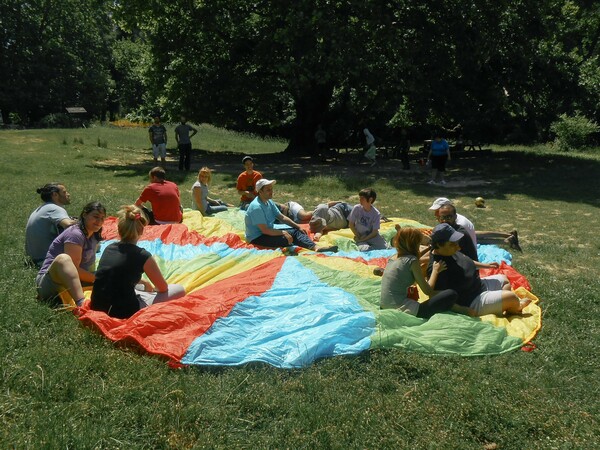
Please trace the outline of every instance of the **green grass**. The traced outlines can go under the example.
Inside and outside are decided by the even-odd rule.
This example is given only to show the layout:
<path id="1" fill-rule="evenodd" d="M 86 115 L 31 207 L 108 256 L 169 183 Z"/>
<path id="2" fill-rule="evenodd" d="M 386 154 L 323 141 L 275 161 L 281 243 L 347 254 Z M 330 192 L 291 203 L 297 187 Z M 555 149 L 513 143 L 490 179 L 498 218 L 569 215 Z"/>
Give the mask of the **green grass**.
<path id="1" fill-rule="evenodd" d="M 449 178 L 465 181 L 464 186 L 444 189 L 426 185 L 427 174 L 360 167 L 311 165 L 309 160 L 286 161 L 280 153 L 285 142 L 265 141 L 204 126 L 194 145 L 204 151 L 195 153 L 194 169 L 205 163 L 214 168 L 213 191 L 230 202 L 237 201 L 234 185 L 241 168 L 240 153 L 256 153 L 259 168 L 268 177 L 277 179 L 276 200 L 296 200 L 310 207 L 325 199 L 356 199 L 357 189 L 371 184 L 378 192 L 377 205 L 384 215 L 408 217 L 433 225 L 429 204 L 443 193 L 457 201 L 459 211 L 471 218 L 479 229 L 518 229 L 525 252 L 514 256 L 514 266 L 532 282 L 533 292 L 542 299 L 543 327 L 536 339 L 537 351 L 476 358 L 422 356 L 398 350 L 372 351 L 359 356 L 325 359 L 303 370 L 283 371 L 259 364 L 236 368 L 172 370 L 164 361 L 115 346 L 96 333 L 79 325 L 70 313 L 53 310 L 35 301 L 34 271 L 23 266 L 24 227 L 29 213 L 40 203 L 35 188 L 51 179 L 64 182 L 73 196 L 69 212 L 75 216 L 86 202 L 98 198 L 113 215 L 121 204 L 133 202 L 146 182 L 151 159 L 145 130 L 98 127 L 82 130 L 0 131 L 0 162 L 5 182 L 1 194 L 0 257 L 0 448 L 482 448 L 490 443 L 502 448 L 593 448 L 599 446 L 599 386 L 600 244 L 597 237 L 599 226 L 600 159 L 596 153 L 557 154 L 546 148 L 495 148 L 491 157 L 453 161 Z M 169 158 L 169 177 L 179 183 L 184 197 L 196 174 L 176 172 L 173 151 Z M 488 209 L 477 209 L 472 201 L 480 195 L 487 199 Z"/>

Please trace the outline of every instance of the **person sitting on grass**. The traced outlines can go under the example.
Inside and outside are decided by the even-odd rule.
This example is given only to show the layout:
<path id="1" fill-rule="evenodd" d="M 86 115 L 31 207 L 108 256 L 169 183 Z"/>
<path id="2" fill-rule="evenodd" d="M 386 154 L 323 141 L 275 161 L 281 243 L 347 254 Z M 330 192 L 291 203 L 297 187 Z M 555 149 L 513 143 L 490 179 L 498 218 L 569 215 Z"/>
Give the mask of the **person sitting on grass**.
<path id="1" fill-rule="evenodd" d="M 373 206 L 377 195 L 375 191 L 371 188 L 364 188 L 359 193 L 359 204 L 354 206 L 348 218 L 349 225 L 354 235 L 354 239 L 360 251 L 380 250 L 390 248 L 385 240 L 379 233 L 381 218 L 380 212 Z"/>
<path id="2" fill-rule="evenodd" d="M 40 268 L 46 256 L 49 247 L 52 242 L 63 230 L 77 222 L 77 220 L 70 217 L 64 207 L 70 203 L 70 195 L 63 183 L 53 182 L 45 185 L 37 189 L 37 193 L 41 195 L 41 199 L 44 203 L 33 211 L 29 217 L 26 227 L 25 234 L 25 249 L 26 253 L 37 268 Z"/>
<path id="3" fill-rule="evenodd" d="M 150 170 L 149 174 L 150 184 L 146 186 L 135 203 L 136 206 L 141 206 L 146 202 L 150 202 L 153 211 L 143 208 L 151 224 L 166 224 L 181 223 L 183 217 L 178 186 L 174 183 L 166 180 L 166 173 L 163 168 L 157 166 Z"/>
<path id="4" fill-rule="evenodd" d="M 440 208 L 443 206 L 451 205 L 454 210 L 455 220 L 456 223 L 465 229 L 475 245 L 479 244 L 499 244 L 503 243 L 508 244 L 511 248 L 523 252 L 519 242 L 518 231 L 513 229 L 510 233 L 495 231 L 476 231 L 473 223 L 465 216 L 457 212 L 454 203 L 448 198 L 441 197 L 435 200 L 429 209 L 434 211 L 436 218 L 439 222 Z"/>
<path id="5" fill-rule="evenodd" d="M 511 290 L 511 286 L 507 277 L 501 274 L 480 278 L 477 267 L 498 267 L 497 263 L 487 264 L 477 263 L 460 252 L 459 242 L 463 234 L 455 230 L 448 223 L 441 223 L 434 228 L 431 235 L 431 242 L 433 250 L 432 258 L 434 262 L 445 261 L 447 270 L 439 273 L 434 288 L 437 290 L 454 289 L 458 295 L 457 305 L 469 308 L 473 316 L 480 316 L 490 314 L 501 316 L 505 313 L 512 314 L 521 314 L 524 308 L 530 303 L 530 299 L 521 299 Z"/>
<path id="6" fill-rule="evenodd" d="M 257 197 L 252 201 L 248 207 L 245 218 L 245 230 L 246 238 L 249 243 L 263 247 L 275 248 L 280 247 L 286 247 L 294 245 L 320 252 L 333 252 L 337 251 L 337 246 L 325 247 L 318 247 L 298 225 L 280 212 L 272 200 L 273 194 L 273 186 L 276 182 L 275 180 L 259 179 L 256 184 Z M 276 220 L 291 227 L 284 229 L 277 229 L 273 227 Z"/>
<path id="7" fill-rule="evenodd" d="M 478 255 L 476 245 L 464 227 L 457 223 L 457 215 L 455 207 L 449 203 L 441 207 L 438 211 L 437 218 L 440 223 L 448 223 L 454 229 L 462 233 L 463 237 L 458 244 L 462 253 L 470 258 L 474 261 L 478 261 Z"/>
<path id="8" fill-rule="evenodd" d="M 79 307 L 84 299 L 82 284 L 91 285 L 96 278 L 92 271 L 94 267 L 96 251 L 98 244 L 102 239 L 101 232 L 106 213 L 104 206 L 99 202 L 91 202 L 84 207 L 77 223 L 69 227 L 59 235 L 55 239 L 50 246 L 43 264 L 36 278 L 36 283 L 39 299 L 50 302 L 52 304 L 58 304 L 57 298 L 66 289 Z"/>
<path id="9" fill-rule="evenodd" d="M 312 233 L 314 233 L 313 239 L 317 241 L 325 234 L 329 231 L 333 231 L 341 229 L 348 228 L 349 224 L 348 219 L 352 210 L 352 206 L 346 202 L 336 201 L 331 201 L 326 204 L 319 204 L 312 213 L 312 217 L 309 223 L 309 228 Z"/>
<path id="10" fill-rule="evenodd" d="M 258 180 L 262 178 L 262 174 L 259 172 L 254 170 L 254 162 L 252 156 L 244 156 L 242 160 L 245 170 L 238 176 L 236 186 L 237 191 L 241 195 L 239 208 L 245 211 L 251 202 L 256 198 L 257 192 L 255 187 Z"/>
<path id="11" fill-rule="evenodd" d="M 381 294 L 380 305 L 381 309 L 396 308 L 406 313 L 422 318 L 430 318 L 433 314 L 449 310 L 453 307 L 458 297 L 456 291 L 449 289 L 437 292 L 433 289 L 439 273 L 443 272 L 446 268 L 445 261 L 434 262 L 432 273 L 428 283 L 423 276 L 419 261 L 420 247 L 425 237 L 420 230 L 413 228 L 399 228 L 393 241 L 398 253 L 396 258 L 392 259 L 387 265 L 381 283 Z M 420 303 L 414 299 L 409 297 L 409 289 L 415 282 L 430 299 Z"/>
<path id="12" fill-rule="evenodd" d="M 148 251 L 136 245 L 148 223 L 148 219 L 140 208 L 134 205 L 122 206 L 118 214 L 118 232 L 121 240 L 106 246 L 98 265 L 91 298 L 91 309 L 106 312 L 109 316 L 119 318 L 128 318 L 139 310 L 151 304 L 164 302 L 185 296 L 185 288 L 178 284 L 167 284 L 156 261 Z M 149 282 L 141 278 L 144 273 L 149 277 Z M 144 289 L 136 290 L 136 285 L 143 285 Z"/>
<path id="13" fill-rule="evenodd" d="M 202 167 L 198 173 L 198 180 L 192 185 L 192 209 L 200 211 L 204 215 L 211 215 L 220 212 L 226 211 L 229 205 L 218 199 L 213 199 L 208 197 L 209 191 L 209 185 L 211 181 L 211 170 L 207 167 Z"/>

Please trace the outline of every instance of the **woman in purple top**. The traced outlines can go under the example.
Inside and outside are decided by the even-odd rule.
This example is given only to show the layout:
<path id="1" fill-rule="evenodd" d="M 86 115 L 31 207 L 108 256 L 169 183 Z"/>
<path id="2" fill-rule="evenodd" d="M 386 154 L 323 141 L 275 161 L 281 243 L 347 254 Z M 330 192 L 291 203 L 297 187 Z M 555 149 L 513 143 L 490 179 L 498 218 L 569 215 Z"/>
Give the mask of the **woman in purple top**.
<path id="1" fill-rule="evenodd" d="M 104 206 L 99 202 L 91 202 L 84 207 L 77 223 L 69 227 L 52 242 L 42 266 L 36 278 L 36 282 L 39 299 L 54 301 L 63 291 L 68 290 L 79 307 L 84 299 L 82 283 L 91 284 L 96 280 L 93 271 L 95 263 L 96 248 L 101 239 L 101 232 L 106 213 Z"/>

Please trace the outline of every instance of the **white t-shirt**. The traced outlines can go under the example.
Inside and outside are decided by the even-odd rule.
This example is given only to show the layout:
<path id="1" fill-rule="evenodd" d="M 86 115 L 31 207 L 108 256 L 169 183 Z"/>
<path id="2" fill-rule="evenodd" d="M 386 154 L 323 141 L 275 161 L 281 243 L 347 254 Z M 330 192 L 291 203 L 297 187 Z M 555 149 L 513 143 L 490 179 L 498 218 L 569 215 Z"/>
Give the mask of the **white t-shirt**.
<path id="1" fill-rule="evenodd" d="M 472 239 L 473 243 L 477 246 L 477 239 L 474 225 L 469 219 L 462 215 L 457 213 L 456 223 L 464 228 L 468 231 L 469 235 Z"/>

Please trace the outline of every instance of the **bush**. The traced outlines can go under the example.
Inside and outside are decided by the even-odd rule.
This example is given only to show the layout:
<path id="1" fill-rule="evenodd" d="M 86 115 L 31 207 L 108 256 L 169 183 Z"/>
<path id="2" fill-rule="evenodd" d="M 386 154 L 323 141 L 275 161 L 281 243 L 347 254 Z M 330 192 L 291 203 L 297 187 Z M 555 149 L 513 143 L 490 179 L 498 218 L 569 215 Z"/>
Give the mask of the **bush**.
<path id="1" fill-rule="evenodd" d="M 39 125 L 44 128 L 68 128 L 73 127 L 73 120 L 71 116 L 67 114 L 63 113 L 53 113 L 45 116 L 40 120 Z"/>
<path id="2" fill-rule="evenodd" d="M 564 151 L 568 151 L 572 149 L 581 149 L 590 144 L 590 138 L 596 133 L 600 132 L 600 127 L 593 121 L 581 115 L 569 116 L 562 114 L 557 121 L 553 122 L 550 128 L 552 132 L 556 135 L 554 143 L 559 150 Z"/>

